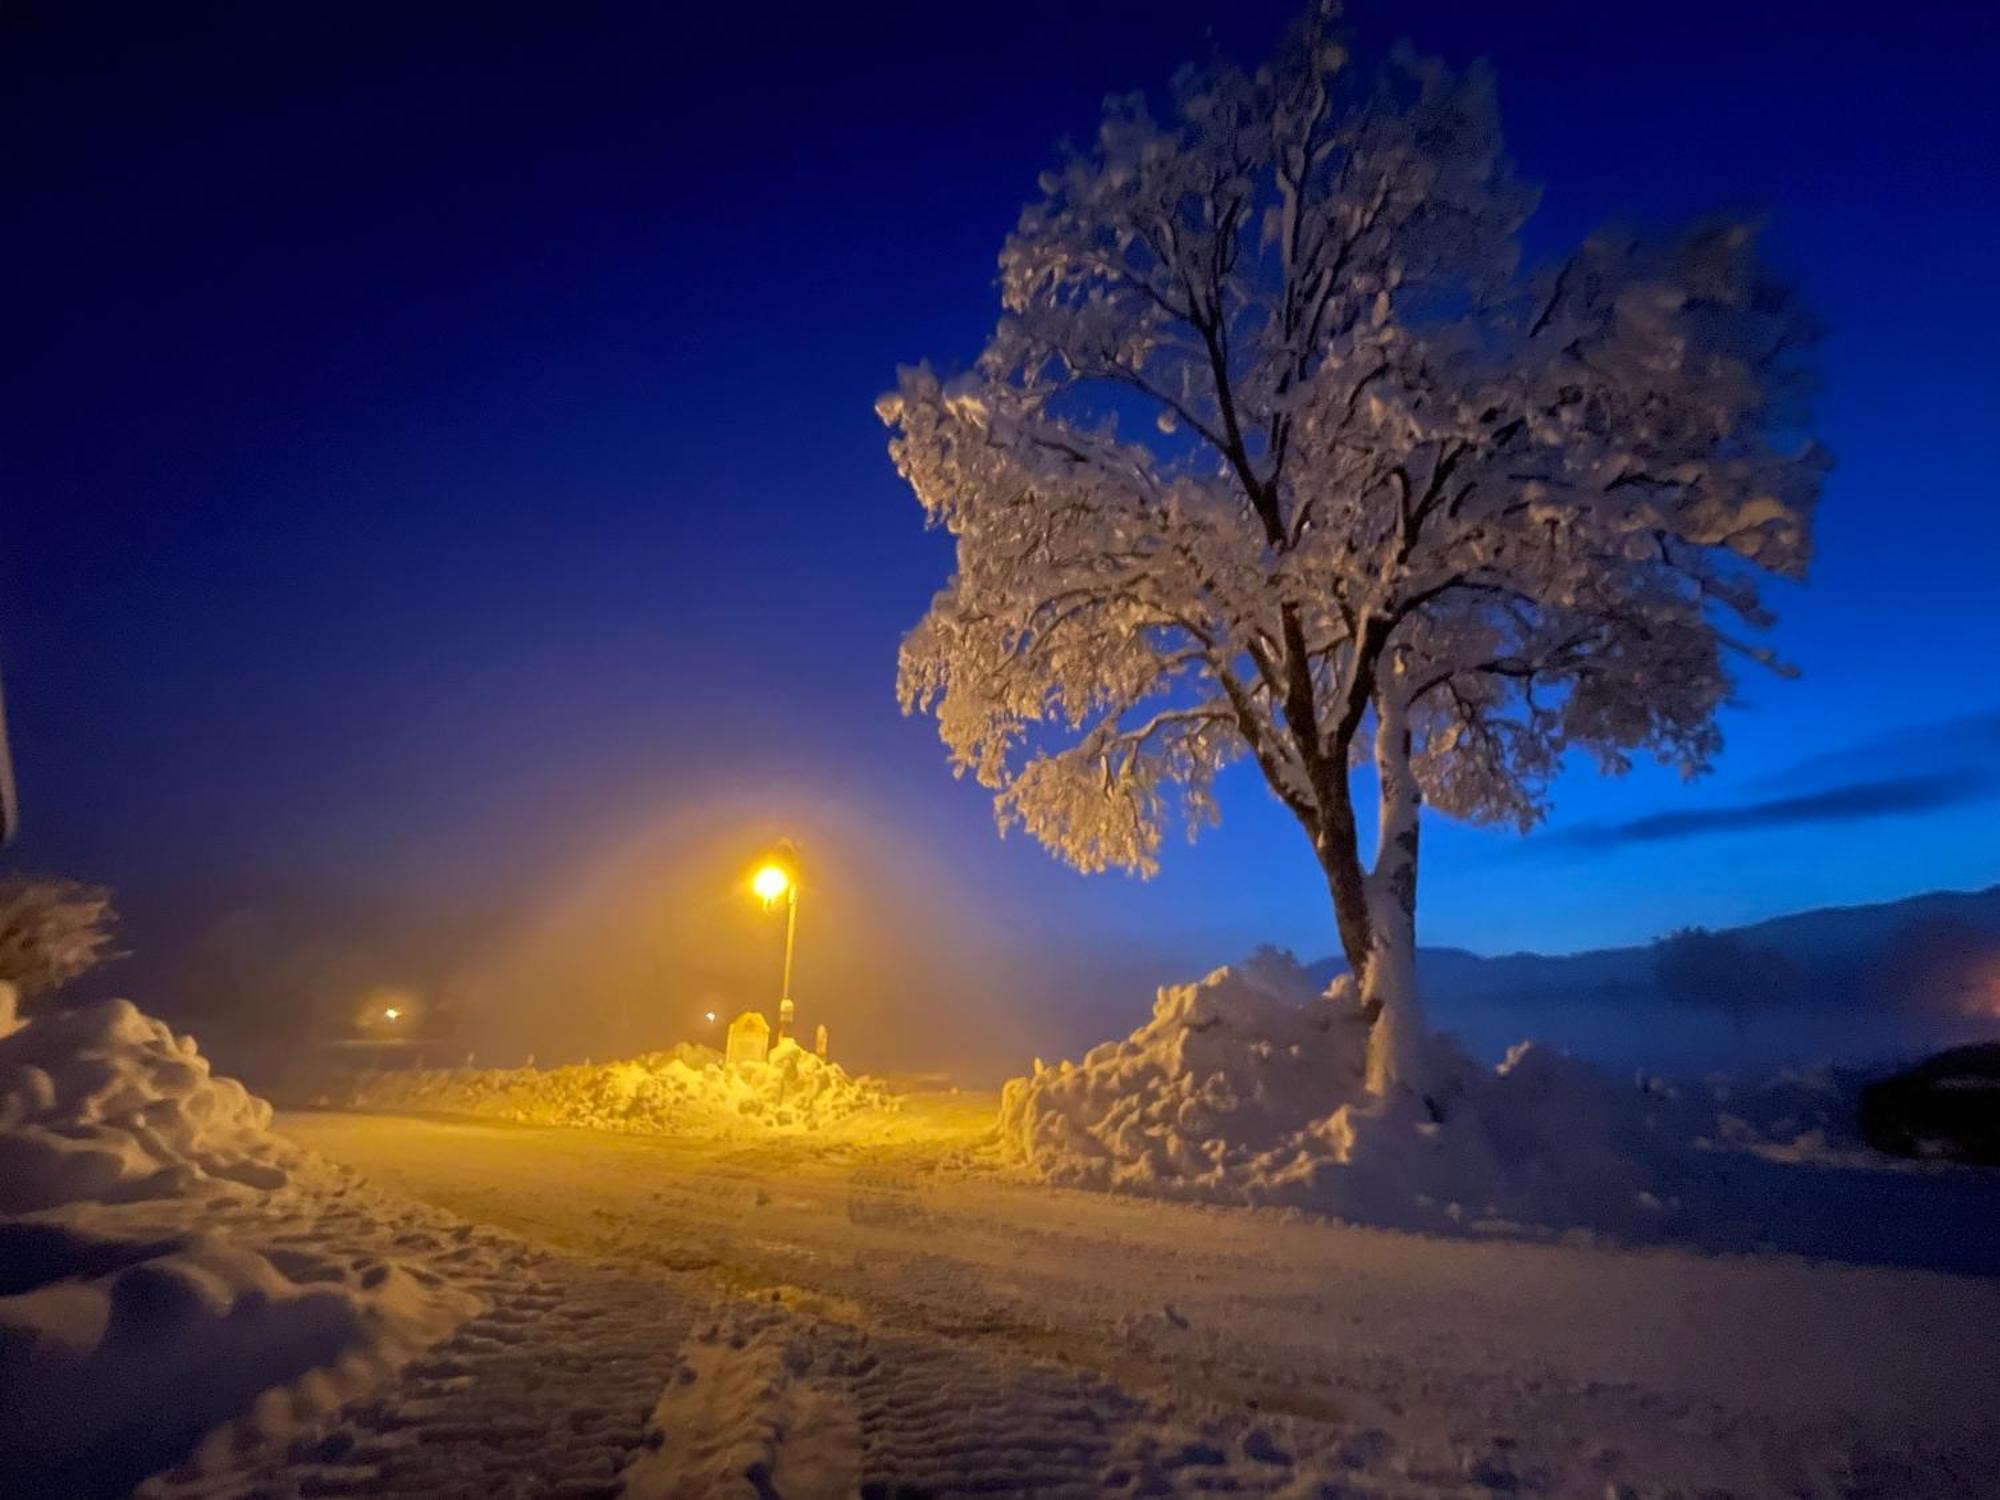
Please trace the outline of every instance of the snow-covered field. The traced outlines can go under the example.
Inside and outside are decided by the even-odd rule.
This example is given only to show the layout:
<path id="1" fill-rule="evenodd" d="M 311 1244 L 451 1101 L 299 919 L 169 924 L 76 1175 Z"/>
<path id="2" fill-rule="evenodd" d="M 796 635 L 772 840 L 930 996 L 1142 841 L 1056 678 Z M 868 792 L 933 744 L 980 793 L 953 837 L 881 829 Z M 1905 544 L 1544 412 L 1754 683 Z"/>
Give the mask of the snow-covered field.
<path id="1" fill-rule="evenodd" d="M 121 1003 L 51 1014 L 0 1038 L 0 1496 L 113 1497 L 141 1480 L 150 1496 L 788 1496 L 1247 1492 L 1293 1496 L 1980 1495 L 2000 1490 L 2000 1174 L 1866 1161 L 1837 1136 L 1838 1102 L 1819 1079 L 1723 1098 L 1628 1086 L 1528 1052 L 1497 1073 L 1440 1057 L 1435 1100 L 1421 1118 L 1375 1115 L 1343 1081 L 1355 1060 L 1340 1014 L 1269 965 L 1171 990 L 1134 1036 L 993 1094 L 903 1095 L 801 1062 L 730 1076 L 699 1053 L 539 1074 L 404 1075 L 394 1112 L 280 1114 L 210 1073 L 191 1043 Z"/>

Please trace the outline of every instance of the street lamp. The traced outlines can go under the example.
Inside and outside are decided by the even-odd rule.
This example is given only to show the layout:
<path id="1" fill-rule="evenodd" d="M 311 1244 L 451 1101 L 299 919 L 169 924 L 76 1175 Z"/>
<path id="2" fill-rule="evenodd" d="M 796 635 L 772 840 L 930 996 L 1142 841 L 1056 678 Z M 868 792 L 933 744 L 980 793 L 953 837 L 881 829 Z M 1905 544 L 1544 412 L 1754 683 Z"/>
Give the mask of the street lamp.
<path id="1" fill-rule="evenodd" d="M 419 1029 L 417 1018 L 423 1009 L 419 997 L 414 991 L 403 987 L 383 985 L 369 990 L 359 997 L 354 1014 L 357 1027 L 362 1034 L 381 1041 L 398 1036 L 409 1038 Z"/>
<path id="2" fill-rule="evenodd" d="M 780 1037 L 788 1032 L 793 1010 L 790 986 L 795 941 L 798 898 L 798 884 L 795 872 L 795 857 L 789 845 L 780 845 L 780 851 L 760 866 L 752 877 L 751 888 L 768 912 L 782 899 L 788 908 L 779 1012 Z"/>
<path id="3" fill-rule="evenodd" d="M 790 877 L 782 866 L 774 862 L 760 867 L 753 878 L 752 889 L 761 900 L 767 910 L 781 897 L 786 894 L 791 885 Z"/>

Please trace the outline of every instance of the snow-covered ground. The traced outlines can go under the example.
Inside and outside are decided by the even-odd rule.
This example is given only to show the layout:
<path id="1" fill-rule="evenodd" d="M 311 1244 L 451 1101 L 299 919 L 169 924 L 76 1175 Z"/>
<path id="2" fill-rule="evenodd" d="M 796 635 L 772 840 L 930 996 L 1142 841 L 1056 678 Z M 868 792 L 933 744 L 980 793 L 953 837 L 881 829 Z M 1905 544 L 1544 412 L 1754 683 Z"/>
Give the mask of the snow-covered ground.
<path id="1" fill-rule="evenodd" d="M 688 1317 L 661 1333 L 672 1354 L 652 1420 L 660 1444 L 633 1466 L 633 1494 L 803 1494 L 864 1493 L 1192 1493 L 1221 1488 L 1298 1496 L 1973 1495 L 2000 1493 L 2000 1280 L 1767 1254 L 1731 1255 L 1365 1230 L 1290 1211 L 1220 1208 L 1049 1187 L 1023 1180 L 978 1149 L 986 1096 L 911 1099 L 894 1128 L 864 1140 L 791 1136 L 732 1144 L 347 1114 L 282 1115 L 279 1128 L 383 1185 L 597 1266 L 653 1279 Z M 432 1389 L 421 1380 L 383 1408 L 422 1430 Z M 1962 1209 L 1958 1230 L 1993 1236 L 1992 1193 L 1984 1217 Z M 575 1347 L 578 1330 L 536 1334 Z"/>
<path id="2" fill-rule="evenodd" d="M 1340 1011 L 1270 964 L 1169 991 L 1134 1037 L 993 1094 L 898 1095 L 796 1057 L 733 1074 L 699 1054 L 547 1073 L 402 1075 L 394 1102 L 428 1116 L 323 1111 L 280 1115 L 208 1070 L 192 1043 L 121 1003 L 56 1013 L 0 1037 L 0 1496 L 87 1500 L 141 1486 L 149 1497 L 850 1495 L 1259 1493 L 1292 1496 L 2000 1494 L 2000 1174 L 1867 1161 L 1837 1139 L 1838 1087 L 1811 1079 L 1722 1098 L 1628 1086 L 1527 1051 L 1496 1074 L 1438 1055 L 1435 1117 L 1373 1115 L 1345 1081 L 1359 1053 Z"/>
<path id="3" fill-rule="evenodd" d="M 270 1132 L 271 1109 L 232 1080 L 213 1077 L 194 1043 L 120 1000 L 15 1021 L 12 990 L 0 984 L 0 1391 L 0 1493 L 73 1497 L 119 1494 L 158 1467 L 183 1461 L 194 1476 L 228 1467 L 231 1453 L 306 1427 L 377 1383 L 478 1310 L 479 1298 L 424 1262 L 466 1232 L 437 1213 L 390 1201 Z"/>

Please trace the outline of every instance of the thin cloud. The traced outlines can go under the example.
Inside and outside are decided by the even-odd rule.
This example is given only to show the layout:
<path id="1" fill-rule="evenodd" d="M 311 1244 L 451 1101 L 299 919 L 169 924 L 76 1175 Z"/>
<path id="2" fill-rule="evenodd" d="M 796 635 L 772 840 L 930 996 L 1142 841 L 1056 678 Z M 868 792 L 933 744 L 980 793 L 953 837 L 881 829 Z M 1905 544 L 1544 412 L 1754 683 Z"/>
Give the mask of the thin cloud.
<path id="1" fill-rule="evenodd" d="M 1531 841 L 1528 847 L 1546 852 L 1601 852 L 1629 846 L 1748 831 L 1845 824 L 1879 818 L 1931 812 L 1980 800 L 1992 794 L 1997 784 L 1991 772 L 1958 770 L 1931 774 L 1852 782 L 1816 791 L 1721 808 L 1665 812 L 1620 823 L 1583 826 Z"/>
<path id="2" fill-rule="evenodd" d="M 1783 770 L 1750 782 L 1749 790 L 1762 791 L 1794 787 L 1802 782 L 1859 780 L 1871 769 L 1892 765 L 1903 767 L 1906 776 L 1943 774 L 2000 760 L 2000 708 L 1988 708 L 1946 719 L 1893 729 L 1868 740 L 1816 754 Z"/>

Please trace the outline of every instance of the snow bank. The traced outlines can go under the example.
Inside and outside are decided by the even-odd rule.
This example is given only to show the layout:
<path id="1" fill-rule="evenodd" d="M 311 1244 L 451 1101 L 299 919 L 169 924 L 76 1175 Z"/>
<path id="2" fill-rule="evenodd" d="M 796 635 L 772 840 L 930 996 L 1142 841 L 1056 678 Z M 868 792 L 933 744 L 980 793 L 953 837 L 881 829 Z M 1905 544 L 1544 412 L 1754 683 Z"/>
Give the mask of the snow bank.
<path id="1" fill-rule="evenodd" d="M 205 1446 L 233 1447 L 276 1435 L 337 1405 L 468 1317 L 479 1304 L 428 1270 L 381 1254 L 400 1230 L 390 1210 L 270 1132 L 271 1108 L 232 1080 L 215 1078 L 193 1043 L 123 1000 L 16 1020 L 10 990 L 0 985 L 0 1391 L 0 1494 L 122 1495 L 144 1476 Z"/>
<path id="2" fill-rule="evenodd" d="M 689 1044 L 623 1061 L 539 1070 L 417 1070 L 372 1074 L 355 1082 L 340 1098 L 346 1106 L 386 1112 L 411 1111 L 465 1114 L 539 1125 L 573 1126 L 612 1131 L 702 1137 L 817 1131 L 865 1112 L 895 1109 L 900 1102 L 880 1081 L 851 1075 L 787 1039 L 773 1046 L 767 1061 L 729 1064 L 713 1049 Z"/>
<path id="3" fill-rule="evenodd" d="M 1592 1066 L 1524 1043 L 1489 1071 L 1444 1039 L 1431 1039 L 1426 1094 L 1390 1102 L 1369 1098 L 1362 1085 L 1368 1029 L 1344 984 L 1320 996 L 1290 956 L 1265 952 L 1239 968 L 1218 970 L 1197 984 L 1162 988 L 1150 1020 L 1125 1039 L 1005 1085 L 999 1122 L 1004 1152 L 1050 1183 L 1218 1202 L 1297 1207 L 1367 1222 L 1413 1227 L 1508 1224 L 1642 1233 L 1668 1217 L 1689 1174 L 1688 1156 L 1668 1126 L 1670 1097 L 1619 1085 Z"/>
<path id="4" fill-rule="evenodd" d="M 271 1107 L 231 1079 L 214 1077 L 191 1037 L 180 1036 L 123 999 L 47 1013 L 25 1023 L 0 1019 L 0 1023 L 0 1213 L 22 1213 L 80 1201 L 106 1202 L 186 1196 L 208 1183 L 227 1181 L 267 1190 L 284 1185 L 291 1148 L 270 1133 Z"/>
<path id="5" fill-rule="evenodd" d="M 0 1494 L 84 1496 L 124 1494 L 146 1475 L 195 1455 L 195 1468 L 222 1463 L 250 1445 L 279 1438 L 335 1410 L 472 1315 L 478 1302 L 418 1269 L 374 1256 L 349 1257 L 302 1245 L 272 1246 L 201 1230 L 116 1235 L 26 1220 L 0 1223 L 0 1258 L 11 1294 L 0 1297 L 0 1431 Z"/>

